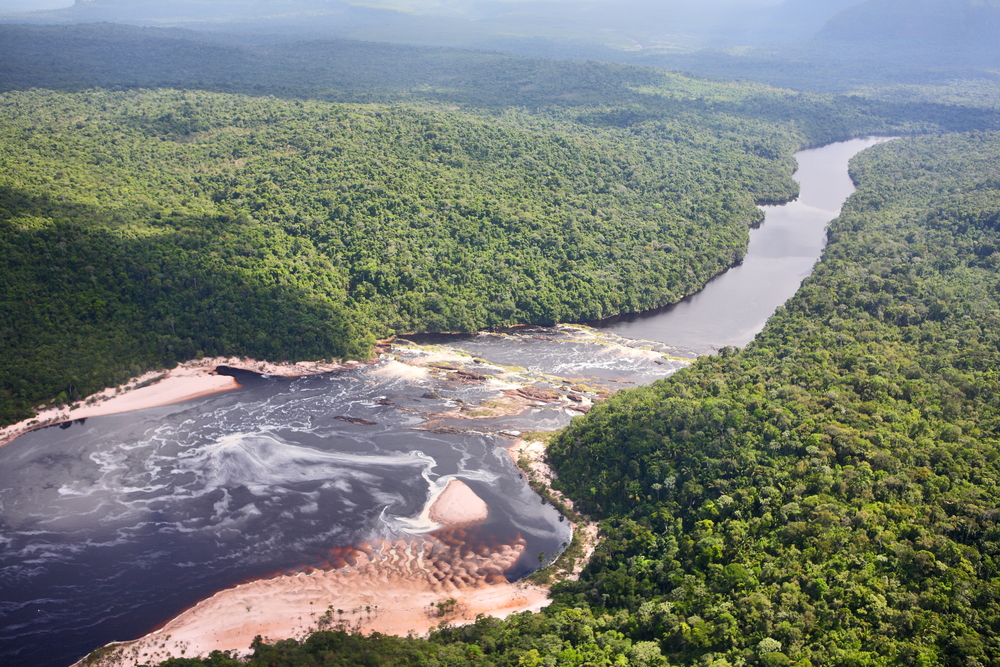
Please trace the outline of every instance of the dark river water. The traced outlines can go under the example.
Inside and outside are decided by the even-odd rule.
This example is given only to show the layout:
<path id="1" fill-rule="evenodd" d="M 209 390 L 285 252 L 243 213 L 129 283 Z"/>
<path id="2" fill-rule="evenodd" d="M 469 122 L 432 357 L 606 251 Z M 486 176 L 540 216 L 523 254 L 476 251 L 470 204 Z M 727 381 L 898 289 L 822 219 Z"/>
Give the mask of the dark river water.
<path id="1" fill-rule="evenodd" d="M 538 566 L 538 552 L 556 553 L 571 535 L 567 522 L 528 488 L 504 449 L 520 431 L 556 429 L 568 423 L 581 399 L 666 377 L 685 364 L 670 357 L 695 356 L 676 347 L 698 350 L 747 342 L 808 273 L 823 247 L 824 228 L 853 189 L 845 171 L 849 157 L 876 140 L 858 140 L 798 154 L 802 200 L 782 207 L 769 207 L 763 227 L 753 233 L 746 261 L 710 283 L 703 292 L 655 315 L 602 323 L 614 331 L 597 334 L 570 327 L 524 329 L 467 336 L 427 336 L 399 344 L 377 364 L 323 376 L 289 379 L 234 372 L 243 388 L 175 405 L 103 417 L 31 432 L 0 449 L 0 664 L 11 667 L 64 667 L 109 641 L 136 638 L 219 590 L 248 580 L 325 564 L 330 549 L 382 537 L 424 533 L 436 527 L 421 517 L 429 498 L 452 479 L 461 479 L 491 507 L 482 531 L 500 544 L 525 539 L 526 551 L 506 576 L 514 581 Z M 560 395 L 560 401 L 536 403 L 521 414 L 469 418 L 469 411 L 528 384 Z M 400 371 L 423 355 L 440 355 L 450 367 L 421 375 Z M 614 333 L 666 343 L 649 351 L 650 344 L 622 340 Z"/>
<path id="2" fill-rule="evenodd" d="M 597 396 L 579 385 L 610 391 L 666 377 L 684 364 L 649 352 L 606 343 L 591 332 L 566 327 L 440 338 L 451 346 L 400 342 L 379 363 L 329 375 L 287 379 L 234 371 L 241 389 L 173 405 L 53 426 L 25 434 L 0 451 L 0 666 L 64 667 L 109 641 L 136 638 L 219 590 L 248 580 L 327 565 L 331 548 L 430 532 L 438 526 L 421 515 L 433 493 L 459 478 L 490 506 L 490 516 L 476 533 L 481 540 L 501 545 L 525 540 L 523 556 L 505 575 L 513 581 L 538 568 L 538 553 L 557 554 L 572 535 L 565 519 L 531 490 L 504 450 L 521 430 L 561 428 L 578 412 L 567 396 Z M 469 411 L 527 385 L 562 397 L 553 403 L 536 402 L 519 414 L 470 419 Z M 440 367 L 421 370 L 410 364 L 432 356 Z"/>
<path id="3" fill-rule="evenodd" d="M 794 295 L 804 278 L 810 274 L 825 245 L 827 224 L 838 216 L 842 203 L 856 190 L 848 174 L 848 160 L 862 150 L 887 139 L 863 138 L 797 152 L 798 169 L 794 177 L 801 185 L 800 197 L 785 205 L 763 207 L 766 221 L 751 233 L 748 251 L 743 262 L 714 278 L 700 291 L 671 306 L 643 313 L 616 317 L 587 324 L 628 337 L 658 341 L 708 354 L 724 346 L 744 346 L 760 331 L 777 307 Z"/>

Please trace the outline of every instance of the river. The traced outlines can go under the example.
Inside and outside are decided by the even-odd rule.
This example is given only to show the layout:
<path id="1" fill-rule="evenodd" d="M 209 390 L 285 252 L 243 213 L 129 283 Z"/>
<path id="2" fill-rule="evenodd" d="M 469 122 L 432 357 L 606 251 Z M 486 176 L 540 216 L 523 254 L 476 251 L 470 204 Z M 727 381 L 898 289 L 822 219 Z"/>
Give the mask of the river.
<path id="1" fill-rule="evenodd" d="M 802 151 L 796 154 L 798 168 L 793 178 L 800 183 L 800 197 L 786 205 L 762 206 L 766 220 L 756 229 L 751 230 L 748 250 L 742 263 L 713 278 L 702 290 L 673 305 L 647 312 L 610 318 L 587 324 L 631 338 L 658 341 L 708 354 L 724 346 L 744 346 L 760 332 L 777 307 L 794 295 L 804 278 L 810 274 L 825 245 L 827 224 L 839 215 L 841 205 L 855 190 L 847 169 L 848 160 L 862 150 L 888 139 L 882 138 L 862 138 Z"/>
<path id="2" fill-rule="evenodd" d="M 533 493 L 504 451 L 521 431 L 558 429 L 607 393 L 670 376 L 698 351 L 747 343 L 779 304 L 792 295 L 822 251 L 825 226 L 853 190 L 846 168 L 849 157 L 878 140 L 864 139 L 798 153 L 801 199 L 783 207 L 768 207 L 764 224 L 753 232 L 746 260 L 679 305 L 654 313 L 600 323 L 603 333 L 574 327 L 527 328 L 465 336 L 425 336 L 399 342 L 376 364 L 327 375 L 290 379 L 234 371 L 241 389 L 169 406 L 85 420 L 30 432 L 0 450 L 0 663 L 12 666 L 63 667 L 109 641 L 136 638 L 216 591 L 251 579 L 330 566 L 332 548 L 433 532 L 436 526 L 425 518 L 428 502 L 451 480 L 461 480 L 489 505 L 490 516 L 474 533 L 482 544 L 523 544 L 523 554 L 505 573 L 513 581 L 538 567 L 539 553 L 557 553 L 571 534 L 562 516 Z M 660 345 L 623 339 L 619 335 L 659 341 Z"/>

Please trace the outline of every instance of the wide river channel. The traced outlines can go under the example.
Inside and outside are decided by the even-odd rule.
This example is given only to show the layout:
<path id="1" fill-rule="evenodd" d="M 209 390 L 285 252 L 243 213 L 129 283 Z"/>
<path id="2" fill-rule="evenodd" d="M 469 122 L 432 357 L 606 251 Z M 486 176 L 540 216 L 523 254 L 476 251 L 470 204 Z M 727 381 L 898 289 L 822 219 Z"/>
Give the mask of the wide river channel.
<path id="1" fill-rule="evenodd" d="M 600 333 L 578 328 L 523 329 L 466 336 L 440 336 L 400 342 L 377 363 L 327 375 L 289 379 L 232 371 L 242 386 L 236 390 L 168 406 L 84 420 L 33 431 L 0 448 L 0 664 L 12 667 L 64 667 L 109 641 L 135 638 L 217 591 L 255 578 L 330 566 L 330 549 L 372 540 L 434 531 L 424 512 L 429 499 L 452 479 L 462 480 L 489 505 L 490 515 L 476 535 L 485 544 L 526 544 L 521 559 L 505 573 L 513 581 L 538 567 L 538 555 L 557 553 L 570 536 L 569 524 L 527 486 L 505 450 L 520 431 L 558 429 L 600 395 L 668 376 L 687 362 L 675 358 L 748 342 L 809 273 L 824 245 L 825 227 L 854 189 L 846 173 L 849 158 L 879 140 L 861 139 L 798 153 L 801 199 L 782 207 L 767 207 L 764 225 L 753 231 L 745 262 L 711 281 L 702 292 L 661 311 L 599 323 Z M 504 413 L 494 406 L 526 387 L 556 398 L 525 403 L 524 411 Z M 621 338 L 656 340 L 658 345 Z"/>

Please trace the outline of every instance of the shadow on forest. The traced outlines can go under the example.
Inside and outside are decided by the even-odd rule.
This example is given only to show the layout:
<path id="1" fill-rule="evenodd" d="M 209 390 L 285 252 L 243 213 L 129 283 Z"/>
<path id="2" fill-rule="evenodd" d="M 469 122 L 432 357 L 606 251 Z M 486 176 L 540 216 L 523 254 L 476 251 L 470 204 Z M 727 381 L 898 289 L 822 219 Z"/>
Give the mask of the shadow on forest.
<path id="1" fill-rule="evenodd" d="M 79 398 L 143 371 L 199 356 L 229 354 L 285 359 L 368 356 L 371 341 L 357 334 L 343 305 L 304 292 L 272 276 L 255 256 L 257 250 L 239 237 L 240 217 L 223 215 L 198 218 L 172 215 L 155 222 L 159 233 L 140 235 L 123 230 L 113 214 L 76 203 L 65 203 L 0 186 L 0 364 L 5 370 L 0 385 L 0 420 L 29 417 L 29 408 L 57 395 L 62 400 Z M 43 225 L 18 227 L 17 220 L 47 220 Z"/>

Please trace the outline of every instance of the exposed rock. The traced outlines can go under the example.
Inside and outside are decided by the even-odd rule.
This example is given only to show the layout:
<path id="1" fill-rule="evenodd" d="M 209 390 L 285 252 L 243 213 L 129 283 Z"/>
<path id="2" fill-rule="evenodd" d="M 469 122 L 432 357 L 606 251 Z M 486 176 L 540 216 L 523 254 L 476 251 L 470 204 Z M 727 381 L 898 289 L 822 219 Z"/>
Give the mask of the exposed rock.
<path id="1" fill-rule="evenodd" d="M 505 390 L 504 393 L 511 396 L 519 396 L 526 399 L 548 403 L 558 402 L 562 396 L 559 392 L 553 390 L 540 388 L 533 386 L 527 386 L 514 390 Z"/>
<path id="2" fill-rule="evenodd" d="M 377 422 L 370 420 L 362 418 L 353 417 L 345 416 L 337 416 L 333 418 L 335 419 L 357 425 L 371 426 L 377 424 Z"/>
<path id="3" fill-rule="evenodd" d="M 481 382 L 486 380 L 488 376 L 464 370 L 459 370 L 454 373 L 457 378 L 471 382 Z"/>
<path id="4" fill-rule="evenodd" d="M 461 370 L 460 367 L 454 364 L 445 362 L 433 362 L 427 364 L 428 367 L 433 368 L 444 370 L 455 371 Z"/>

